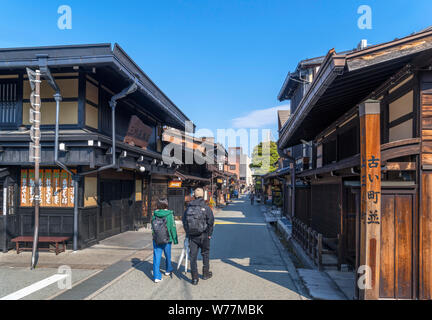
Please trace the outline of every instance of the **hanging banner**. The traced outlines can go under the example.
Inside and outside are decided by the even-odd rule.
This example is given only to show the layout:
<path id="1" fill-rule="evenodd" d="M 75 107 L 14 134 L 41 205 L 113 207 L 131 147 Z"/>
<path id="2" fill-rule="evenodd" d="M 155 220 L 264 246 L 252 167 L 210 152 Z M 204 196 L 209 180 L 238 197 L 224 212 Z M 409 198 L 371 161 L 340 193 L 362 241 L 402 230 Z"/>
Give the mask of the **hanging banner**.
<path id="1" fill-rule="evenodd" d="M 28 173 L 29 179 L 29 205 L 32 206 L 34 205 L 35 189 L 35 174 L 34 170 L 29 170 L 29 175 Z"/>
<path id="2" fill-rule="evenodd" d="M 62 170 L 61 172 L 60 179 L 60 187 L 61 193 L 60 191 L 61 202 L 61 206 L 63 207 L 68 206 L 68 201 L 69 197 L 68 190 L 69 183 L 68 174 L 66 171 Z"/>
<path id="3" fill-rule="evenodd" d="M 52 170 L 44 170 L 44 175 L 43 173 L 44 181 L 44 194 L 45 206 L 52 206 L 53 191 L 52 186 Z"/>
<path id="4" fill-rule="evenodd" d="M 73 207 L 74 203 L 74 191 L 72 177 L 66 171 L 53 169 L 45 169 L 40 170 L 41 196 L 41 207 Z M 34 205 L 34 170 L 23 169 L 21 172 L 21 191 L 20 202 L 22 207 L 30 207 Z"/>
<path id="5" fill-rule="evenodd" d="M 26 206 L 30 206 L 28 186 L 28 171 L 26 170 L 21 170 L 21 206 L 26 207 Z"/>
<path id="6" fill-rule="evenodd" d="M 69 207 L 73 207 L 74 205 L 74 185 L 73 180 L 71 175 L 68 175 L 68 186 L 69 184 L 68 190 L 68 194 L 69 202 L 68 200 L 69 206 Z M 75 175 L 76 170 L 72 170 L 72 171 Z"/>
<path id="7" fill-rule="evenodd" d="M 53 206 L 56 207 L 60 206 L 60 170 L 53 170 Z"/>
<path id="8" fill-rule="evenodd" d="M 40 202 L 40 206 L 45 206 L 45 180 L 44 178 L 45 172 L 44 170 L 40 170 L 40 197 L 41 201 Z"/>

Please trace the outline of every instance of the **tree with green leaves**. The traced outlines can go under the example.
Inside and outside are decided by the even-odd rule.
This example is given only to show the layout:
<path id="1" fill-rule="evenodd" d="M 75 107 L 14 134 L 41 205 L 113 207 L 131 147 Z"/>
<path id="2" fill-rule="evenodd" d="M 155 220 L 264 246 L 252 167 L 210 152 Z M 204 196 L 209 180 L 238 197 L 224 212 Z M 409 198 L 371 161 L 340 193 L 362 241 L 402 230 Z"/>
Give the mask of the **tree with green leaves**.
<path id="1" fill-rule="evenodd" d="M 273 172 L 277 170 L 276 164 L 279 158 L 279 156 L 276 143 L 272 141 L 262 142 L 257 145 L 254 149 L 252 155 L 252 162 L 249 167 L 254 171 L 254 175 L 264 175 L 268 173 Z"/>

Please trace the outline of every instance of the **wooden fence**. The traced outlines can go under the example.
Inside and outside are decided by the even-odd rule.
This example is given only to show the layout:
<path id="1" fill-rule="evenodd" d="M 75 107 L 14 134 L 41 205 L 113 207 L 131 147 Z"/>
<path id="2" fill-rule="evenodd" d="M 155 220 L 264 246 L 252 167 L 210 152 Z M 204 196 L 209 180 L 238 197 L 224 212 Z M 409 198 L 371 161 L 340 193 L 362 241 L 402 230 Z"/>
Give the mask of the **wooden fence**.
<path id="1" fill-rule="evenodd" d="M 321 271 L 325 266 L 336 266 L 341 271 L 342 251 L 341 243 L 342 244 L 340 235 L 338 234 L 337 238 L 328 238 L 317 232 L 310 227 L 309 227 L 297 218 L 293 217 L 292 220 L 292 236 L 300 245 Z M 337 257 L 337 263 L 332 263 L 323 261 L 323 255 L 333 255 Z"/>

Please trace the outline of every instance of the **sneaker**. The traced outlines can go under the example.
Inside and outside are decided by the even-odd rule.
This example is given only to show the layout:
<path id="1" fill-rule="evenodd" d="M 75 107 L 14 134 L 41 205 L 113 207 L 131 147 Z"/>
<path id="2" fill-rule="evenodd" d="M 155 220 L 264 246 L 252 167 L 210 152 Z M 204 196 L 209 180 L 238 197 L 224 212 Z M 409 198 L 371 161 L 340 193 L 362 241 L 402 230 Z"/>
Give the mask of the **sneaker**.
<path id="1" fill-rule="evenodd" d="M 158 283 L 164 280 L 162 279 L 155 279 L 154 282 L 156 283 Z"/>
<path id="2" fill-rule="evenodd" d="M 165 276 L 172 276 L 172 272 L 165 272 L 165 274 L 164 272 Z"/>

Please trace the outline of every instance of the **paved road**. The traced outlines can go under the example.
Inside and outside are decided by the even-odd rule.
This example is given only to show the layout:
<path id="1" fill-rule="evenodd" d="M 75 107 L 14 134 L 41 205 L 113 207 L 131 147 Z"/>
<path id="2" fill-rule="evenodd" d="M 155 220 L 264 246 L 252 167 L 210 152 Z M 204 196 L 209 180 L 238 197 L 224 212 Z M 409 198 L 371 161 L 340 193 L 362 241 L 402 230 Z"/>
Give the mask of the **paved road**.
<path id="1" fill-rule="evenodd" d="M 260 206 L 251 206 L 249 201 L 240 199 L 217 213 L 215 230 L 211 246 L 211 267 L 214 277 L 206 281 L 200 280 L 199 286 L 192 286 L 190 282 L 190 273 L 175 272 L 173 278 L 165 277 L 163 282 L 155 284 L 152 277 L 152 263 L 151 234 L 149 230 L 124 233 L 105 240 L 95 246 L 75 253 L 67 252 L 57 256 L 47 253 L 41 253 L 38 270 L 29 271 L 30 252 L 17 255 L 12 251 L 4 255 L 0 255 L 0 299 L 22 289 L 27 290 L 39 282 L 57 274 L 59 266 L 66 265 L 72 268 L 72 290 L 63 290 L 54 283 L 25 296 L 23 299 L 65 299 L 69 300 L 88 299 L 213 299 L 219 300 L 228 299 L 302 299 L 296 286 L 299 281 L 288 255 L 281 247 L 270 228 L 265 223 Z M 178 261 L 183 245 L 178 245 L 173 248 L 173 261 Z M 201 272 L 201 260 L 198 266 Z"/>
<path id="2" fill-rule="evenodd" d="M 95 299 L 256 299 L 301 299 L 299 293 L 276 244 L 269 228 L 264 221 L 259 206 L 252 206 L 245 200 L 239 200 L 217 213 L 215 230 L 211 250 L 211 269 L 214 275 L 212 279 L 205 281 L 201 279 L 198 286 L 192 286 L 190 282 L 190 273 L 186 275 L 177 271 L 173 278 L 165 277 L 161 283 L 155 284 L 152 280 L 152 258 L 141 261 L 135 261 L 135 267 L 88 298 Z M 177 261 L 183 247 L 179 245 L 173 248 L 173 260 Z M 201 271 L 201 265 L 199 261 L 199 268 Z"/>

